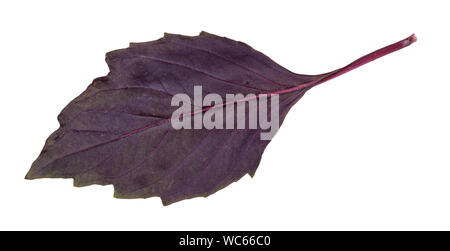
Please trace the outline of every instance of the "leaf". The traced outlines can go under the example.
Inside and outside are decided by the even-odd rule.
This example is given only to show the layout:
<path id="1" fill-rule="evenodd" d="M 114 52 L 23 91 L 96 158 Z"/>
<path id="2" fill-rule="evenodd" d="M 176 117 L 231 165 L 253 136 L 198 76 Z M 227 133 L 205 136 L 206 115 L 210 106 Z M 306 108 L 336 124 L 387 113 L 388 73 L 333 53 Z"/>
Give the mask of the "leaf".
<path id="1" fill-rule="evenodd" d="M 129 48 L 108 52 L 105 58 L 110 70 L 107 76 L 97 78 L 83 93 L 68 104 L 58 117 L 60 128 L 50 135 L 42 151 L 27 174 L 25 179 L 48 178 L 74 178 L 74 186 L 101 185 L 113 184 L 115 198 L 143 198 L 159 196 L 165 205 L 185 199 L 201 196 L 207 196 L 238 180 L 248 173 L 253 177 L 265 148 L 270 141 L 259 139 L 263 129 L 259 126 L 255 129 L 173 129 L 170 119 L 177 107 L 170 104 L 176 94 L 184 93 L 194 98 L 194 86 L 199 85 L 204 93 L 215 93 L 224 99 L 227 94 L 255 94 L 254 100 L 260 99 L 266 95 L 279 94 L 279 118 L 281 124 L 290 108 L 311 88 L 373 60 L 409 45 L 416 40 L 414 35 L 367 55 L 340 69 L 322 75 L 303 75 L 292 73 L 244 43 L 202 32 L 199 36 L 192 37 L 169 34 L 158 40 L 144 43 L 132 43 Z M 200 115 L 230 104 L 225 102 L 207 106 L 193 102 L 189 104 L 193 112 L 180 117 Z M 242 103 L 247 100 L 235 100 L 232 104 Z"/>

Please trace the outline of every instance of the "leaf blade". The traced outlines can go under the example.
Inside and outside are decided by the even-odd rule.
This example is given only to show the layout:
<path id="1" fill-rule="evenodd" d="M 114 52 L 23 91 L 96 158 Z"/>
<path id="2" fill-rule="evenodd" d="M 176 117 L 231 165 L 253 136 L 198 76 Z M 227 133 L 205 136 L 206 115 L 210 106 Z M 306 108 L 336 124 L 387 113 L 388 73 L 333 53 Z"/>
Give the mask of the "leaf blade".
<path id="1" fill-rule="evenodd" d="M 206 93 L 217 93 L 224 99 L 228 93 L 256 94 L 253 99 L 257 99 L 264 95 L 280 94 L 280 123 L 282 123 L 290 108 L 311 88 L 385 55 L 409 45 L 415 41 L 415 35 L 369 54 L 338 70 L 316 76 L 295 74 L 280 66 L 266 56 L 243 43 L 206 33 L 202 33 L 196 37 L 166 34 L 163 39 L 147 43 L 131 44 L 129 48 L 107 53 L 106 60 L 111 71 L 107 76 L 95 79 L 86 91 L 72 101 L 59 115 L 60 128 L 49 137 L 41 153 L 28 172 L 26 179 L 47 178 L 73 178 L 75 186 L 114 184 L 116 198 L 143 198 L 159 196 L 165 205 L 185 199 L 209 195 L 238 180 L 247 173 L 253 176 L 258 166 L 265 148 L 270 141 L 260 141 L 257 136 L 261 129 L 231 130 L 185 130 L 175 130 L 170 125 L 171 115 L 175 109 L 170 103 L 175 93 L 187 93 L 192 99 L 194 84 L 201 82 Z M 193 112 L 186 115 L 192 116 L 230 104 L 224 102 L 210 107 L 202 107 L 192 103 Z M 245 98 L 231 103 L 244 102 L 250 100 Z"/>

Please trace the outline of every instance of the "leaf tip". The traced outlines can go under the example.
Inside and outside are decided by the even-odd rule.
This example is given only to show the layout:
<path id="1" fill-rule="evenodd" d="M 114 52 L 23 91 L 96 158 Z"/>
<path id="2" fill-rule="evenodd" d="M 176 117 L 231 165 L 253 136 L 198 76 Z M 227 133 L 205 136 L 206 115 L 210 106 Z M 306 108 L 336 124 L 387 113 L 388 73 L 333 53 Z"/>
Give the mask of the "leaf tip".
<path id="1" fill-rule="evenodd" d="M 24 179 L 27 180 L 33 180 L 39 178 L 34 171 L 34 168 L 33 167 L 31 168 L 30 169 L 26 175 Z"/>

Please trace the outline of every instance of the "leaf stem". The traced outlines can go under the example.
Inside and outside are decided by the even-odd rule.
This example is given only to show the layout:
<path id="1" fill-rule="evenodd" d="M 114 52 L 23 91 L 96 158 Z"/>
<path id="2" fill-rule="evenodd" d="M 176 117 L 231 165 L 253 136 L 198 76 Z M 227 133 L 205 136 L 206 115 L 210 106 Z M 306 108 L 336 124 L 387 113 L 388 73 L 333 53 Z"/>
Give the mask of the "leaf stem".
<path id="1" fill-rule="evenodd" d="M 322 77 L 312 81 L 295 87 L 274 92 L 273 94 L 277 94 L 288 93 L 300 89 L 312 87 L 320 84 L 330 80 L 348 72 L 370 62 L 396 51 L 406 47 L 417 41 L 417 37 L 413 34 L 407 38 L 392 44 L 384 47 L 366 55 L 354 61 L 346 66 L 333 71 L 322 75 Z"/>

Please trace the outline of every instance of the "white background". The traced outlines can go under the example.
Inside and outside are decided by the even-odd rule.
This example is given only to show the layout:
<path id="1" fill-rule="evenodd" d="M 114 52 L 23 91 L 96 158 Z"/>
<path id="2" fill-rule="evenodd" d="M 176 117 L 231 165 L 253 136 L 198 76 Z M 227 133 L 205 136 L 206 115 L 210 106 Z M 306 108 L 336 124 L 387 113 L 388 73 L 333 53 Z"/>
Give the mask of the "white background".
<path id="1" fill-rule="evenodd" d="M 298 1 L 229 1 L 221 3 L 210 1 L 72 1 L 2 1 L 0 5 L 1 160 L 0 171 L 0 229 L 68 229 L 217 230 L 411 230 L 450 229 L 450 134 L 449 31 L 448 1 L 311 1 L 304 3 Z M 254 178 L 248 176 L 209 197 L 187 200 L 164 207 L 159 198 L 128 200 L 113 199 L 113 186 L 72 187 L 72 180 L 52 179 L 27 181 L 23 178 L 51 132 L 58 128 L 57 116 L 63 107 L 86 88 L 94 78 L 106 75 L 108 70 L 103 58 L 106 52 L 128 46 L 128 42 L 140 42 L 158 39 L 166 32 L 190 35 L 197 35 L 201 30 L 242 41 L 264 53 L 283 66 L 297 73 L 318 74 L 338 68 L 365 54 L 415 33 L 419 41 L 409 47 L 371 63 L 309 91 L 290 112 L 279 132 L 267 148 Z"/>

